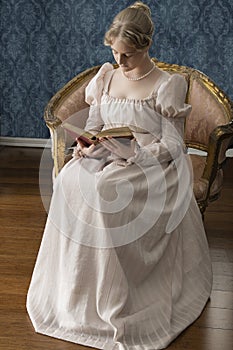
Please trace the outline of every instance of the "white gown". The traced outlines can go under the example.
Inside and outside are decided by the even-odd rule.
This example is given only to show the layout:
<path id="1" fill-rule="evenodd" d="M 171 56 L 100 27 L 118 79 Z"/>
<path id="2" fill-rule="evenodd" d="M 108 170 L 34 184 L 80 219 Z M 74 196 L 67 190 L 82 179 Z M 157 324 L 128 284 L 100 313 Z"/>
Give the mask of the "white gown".
<path id="1" fill-rule="evenodd" d="M 112 65 L 106 62 L 88 85 L 86 92 L 86 100 L 91 106 L 86 129 L 94 131 L 115 126 L 130 125 L 137 141 L 135 145 L 135 156 L 125 161 L 109 155 L 105 159 L 75 158 L 68 162 L 56 179 L 49 214 L 27 297 L 27 309 L 36 332 L 80 344 L 106 350 L 152 350 L 164 348 L 200 315 L 210 295 L 212 283 L 212 272 L 208 246 L 199 209 L 192 193 L 192 180 L 189 162 L 181 138 L 185 118 L 189 113 L 191 106 L 185 104 L 186 82 L 182 77 L 163 72 L 151 95 L 143 100 L 116 99 L 108 94 L 108 86 L 113 73 Z"/>

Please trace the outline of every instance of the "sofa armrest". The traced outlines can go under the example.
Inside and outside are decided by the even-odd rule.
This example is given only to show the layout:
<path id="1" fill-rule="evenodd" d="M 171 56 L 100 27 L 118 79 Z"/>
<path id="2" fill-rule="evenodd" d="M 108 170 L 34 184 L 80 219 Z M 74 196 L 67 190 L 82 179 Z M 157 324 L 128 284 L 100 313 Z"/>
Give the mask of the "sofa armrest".
<path id="1" fill-rule="evenodd" d="M 226 158 L 225 154 L 230 144 L 233 137 L 233 120 L 228 124 L 219 126 L 214 129 L 210 135 L 209 140 L 209 146 L 208 146 L 206 162 L 202 177 L 204 179 L 208 181 L 208 187 L 207 198 L 209 195 L 210 189 L 213 182 L 217 175 L 218 170 L 221 169 L 223 163 Z"/>

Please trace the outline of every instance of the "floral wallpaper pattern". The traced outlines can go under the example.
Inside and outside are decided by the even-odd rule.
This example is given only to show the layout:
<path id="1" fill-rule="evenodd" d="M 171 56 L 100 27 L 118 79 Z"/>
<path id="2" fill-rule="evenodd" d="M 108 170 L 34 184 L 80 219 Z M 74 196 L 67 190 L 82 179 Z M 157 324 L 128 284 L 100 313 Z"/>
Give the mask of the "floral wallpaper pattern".
<path id="1" fill-rule="evenodd" d="M 47 103 L 54 93 L 79 72 L 91 66 L 103 63 L 107 60 L 113 62 L 110 49 L 103 46 L 103 36 L 116 13 L 135 1 L 125 0 L 0 0 L 0 15 L 1 19 L 0 32 L 0 84 L 1 94 L 0 100 L 1 136 L 18 137 L 47 138 L 49 134 L 43 119 L 43 112 Z M 151 50 L 151 55 L 161 60 L 195 67 L 208 75 L 233 99 L 233 21 L 232 17 L 233 9 L 233 0 L 144 0 L 150 6 L 155 24 L 154 44 Z"/>

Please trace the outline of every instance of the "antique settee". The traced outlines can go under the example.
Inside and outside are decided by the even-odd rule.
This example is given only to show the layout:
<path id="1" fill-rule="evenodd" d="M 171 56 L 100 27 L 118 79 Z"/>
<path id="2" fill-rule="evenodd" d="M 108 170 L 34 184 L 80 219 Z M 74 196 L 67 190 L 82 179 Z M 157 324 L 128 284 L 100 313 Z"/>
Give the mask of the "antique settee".
<path id="1" fill-rule="evenodd" d="M 188 149 L 192 151 L 190 155 L 193 167 L 194 180 L 193 187 L 194 193 L 202 215 L 210 202 L 217 199 L 220 195 L 223 182 L 223 173 L 222 166 L 226 157 L 226 151 L 233 140 L 233 105 L 230 99 L 226 95 L 211 79 L 201 72 L 195 69 L 189 67 L 161 62 L 154 58 L 155 65 L 171 74 L 178 73 L 184 75 L 188 82 L 187 103 L 192 104 L 192 110 L 190 115 L 187 119 L 185 127 L 185 142 Z M 98 71 L 101 66 L 95 66 L 84 71 L 77 75 L 52 97 L 45 109 L 44 117 L 46 124 L 50 130 L 52 142 L 52 155 L 54 163 L 54 176 L 57 176 L 60 170 L 70 157 L 67 151 L 71 145 L 70 140 L 61 126 L 62 122 L 72 115 L 87 107 L 84 98 L 85 88 L 90 80 Z"/>

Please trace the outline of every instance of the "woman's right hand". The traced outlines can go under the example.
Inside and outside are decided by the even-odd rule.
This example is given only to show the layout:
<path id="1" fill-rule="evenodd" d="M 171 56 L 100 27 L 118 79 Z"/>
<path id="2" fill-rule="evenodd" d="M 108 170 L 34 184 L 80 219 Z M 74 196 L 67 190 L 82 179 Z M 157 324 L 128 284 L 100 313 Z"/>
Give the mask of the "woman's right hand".
<path id="1" fill-rule="evenodd" d="M 108 150 L 99 143 L 96 145 L 93 144 L 87 147 L 79 140 L 77 140 L 78 145 L 79 143 L 80 148 L 80 152 L 82 156 L 87 157 L 99 159 L 104 158 L 106 158 L 110 153 Z"/>

